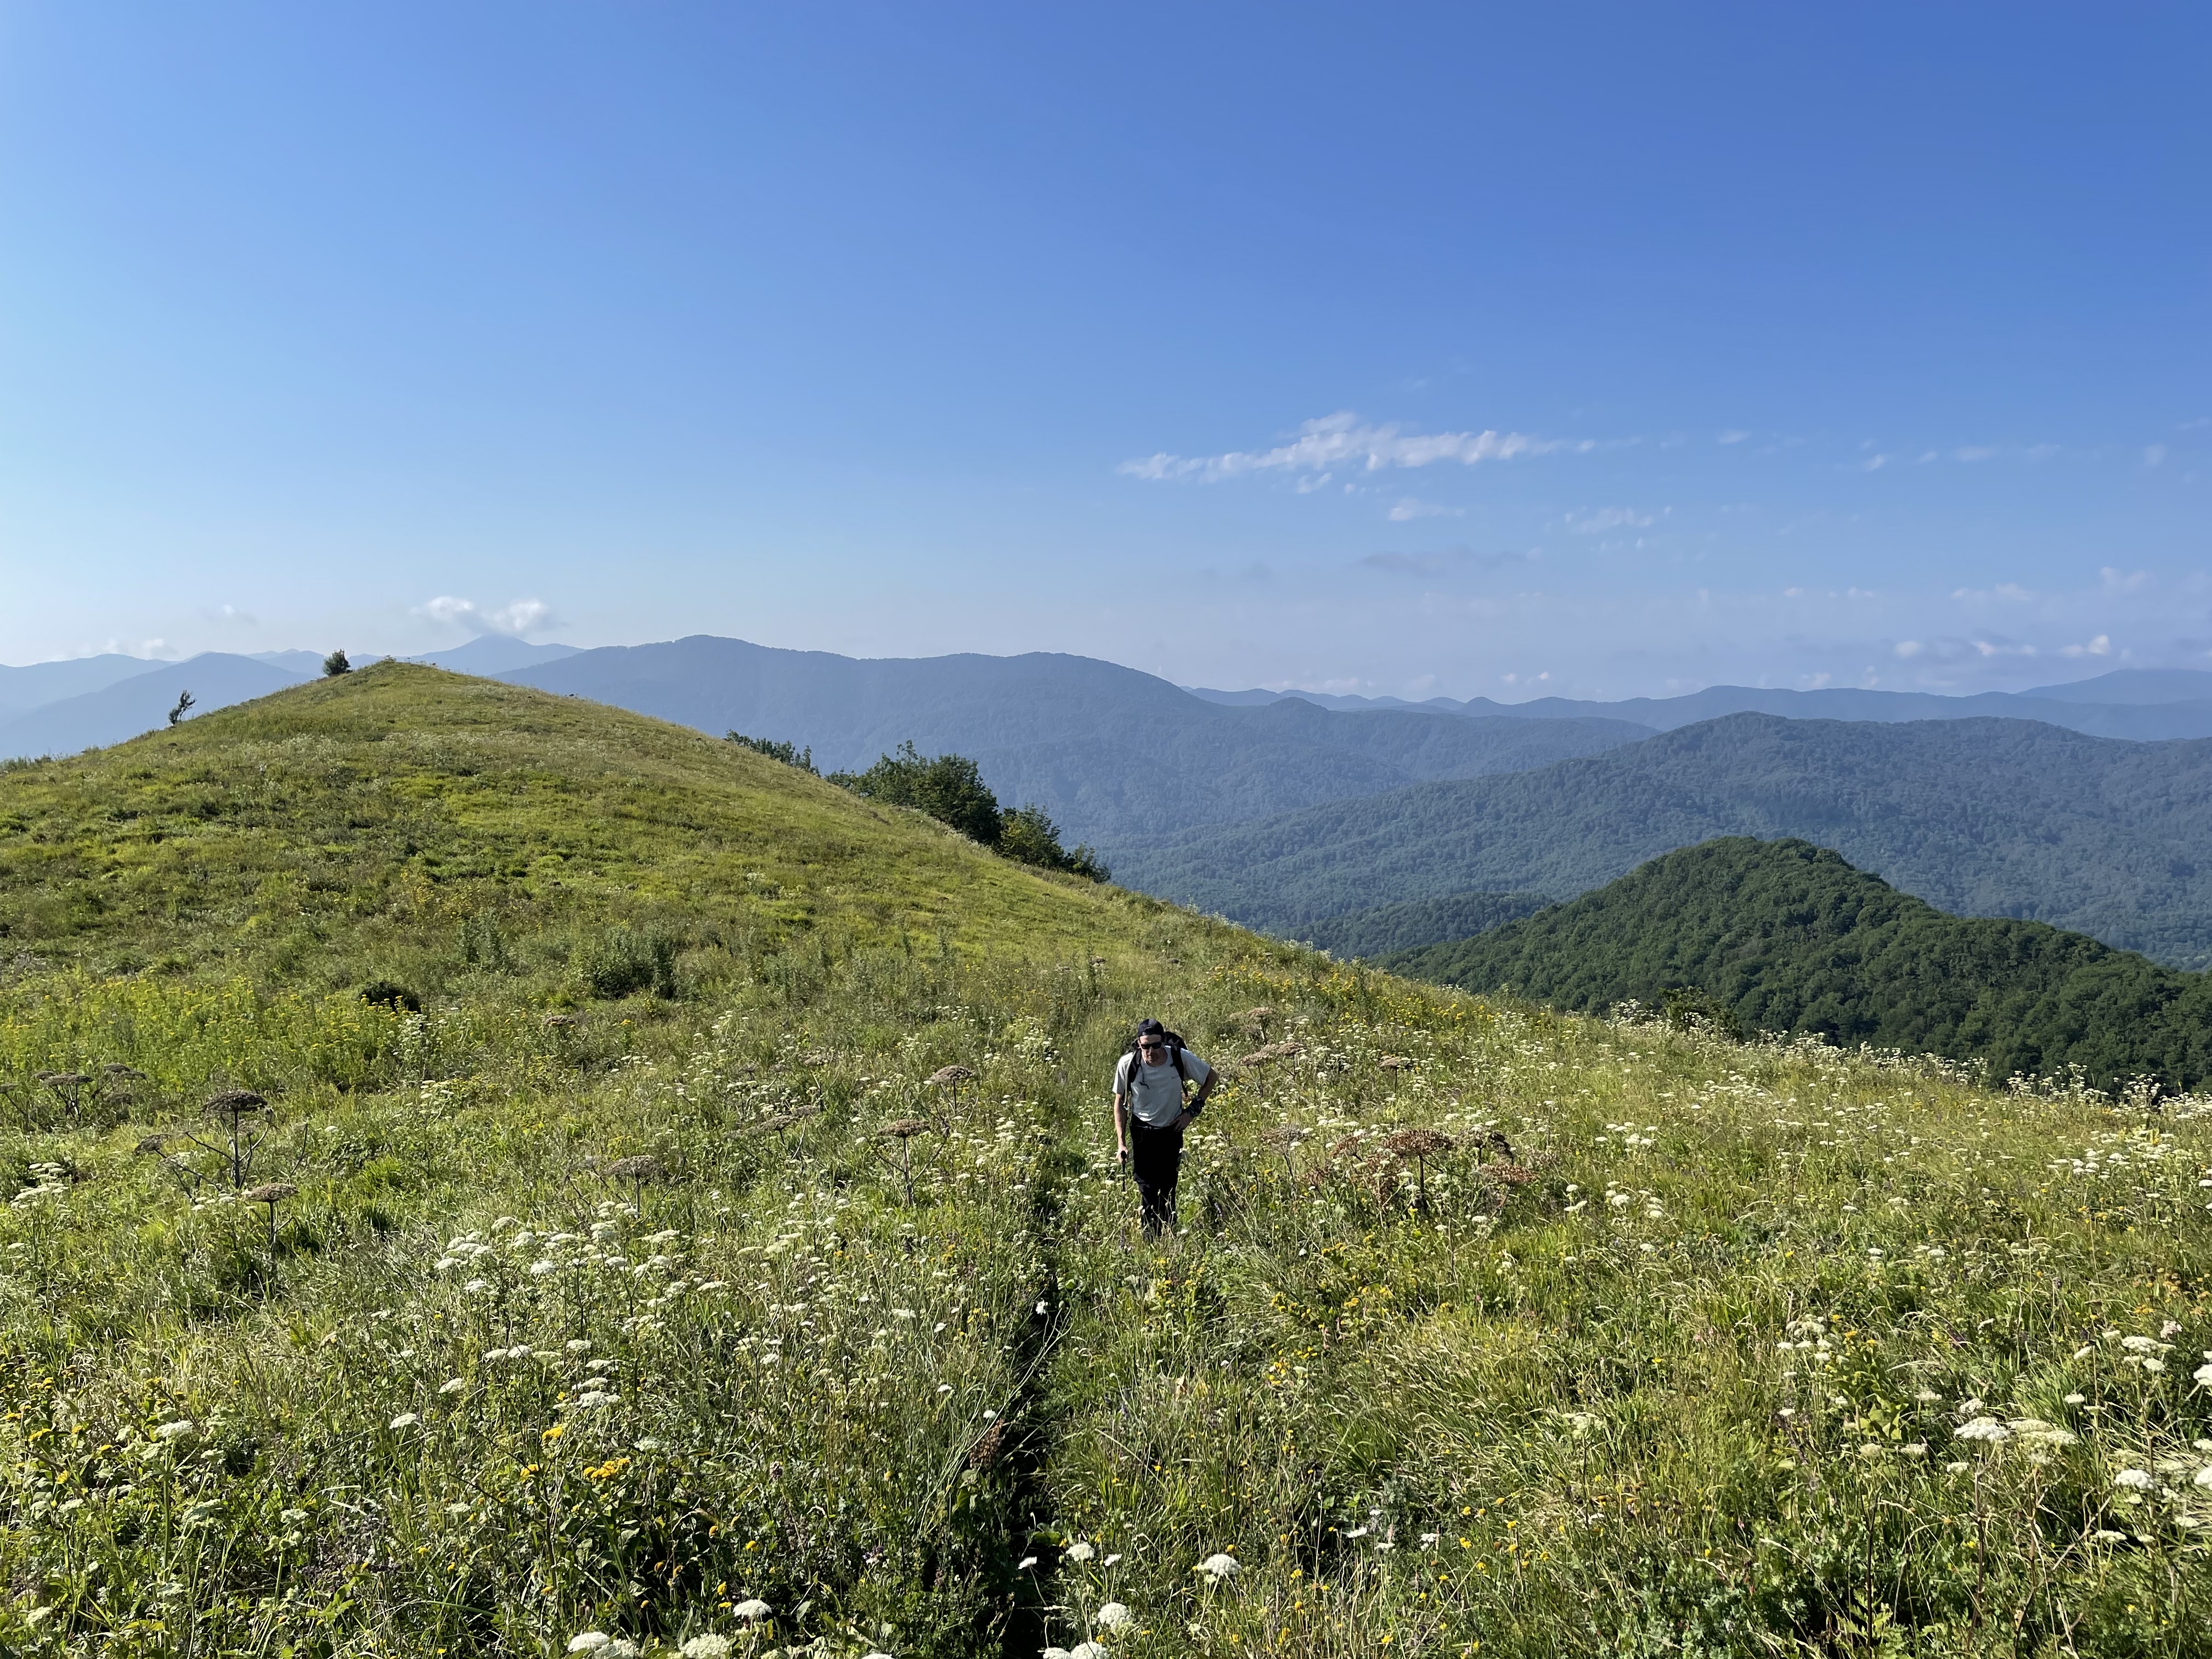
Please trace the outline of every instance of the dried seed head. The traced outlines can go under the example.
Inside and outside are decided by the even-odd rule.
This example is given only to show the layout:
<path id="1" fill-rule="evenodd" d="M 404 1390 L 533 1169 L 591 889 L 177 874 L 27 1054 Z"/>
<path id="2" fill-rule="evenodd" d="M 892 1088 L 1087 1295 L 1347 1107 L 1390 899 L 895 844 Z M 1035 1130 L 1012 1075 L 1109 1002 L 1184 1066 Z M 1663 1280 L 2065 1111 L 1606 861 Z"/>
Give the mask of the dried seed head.
<path id="1" fill-rule="evenodd" d="M 40 1073 L 42 1080 L 53 1086 L 63 1087 L 77 1087 L 93 1081 L 88 1074 L 79 1072 Z"/>
<path id="2" fill-rule="evenodd" d="M 119 1062 L 111 1062 L 103 1066 L 102 1069 L 105 1074 L 112 1079 L 120 1080 L 143 1080 L 148 1075 L 142 1071 Z"/>
<path id="3" fill-rule="evenodd" d="M 1003 1451 L 1004 1434 L 1004 1422 L 994 1421 L 972 1448 L 968 1458 L 969 1467 L 980 1470 L 989 1470 L 999 1460 Z"/>
<path id="4" fill-rule="evenodd" d="M 1379 1069 L 1393 1071 L 1412 1069 L 1415 1062 L 1409 1058 L 1395 1055 L 1383 1055 L 1378 1061 Z"/>
<path id="5" fill-rule="evenodd" d="M 210 1097 L 206 1103 L 206 1109 L 236 1116 L 242 1115 L 264 1109 L 268 1103 L 259 1094 L 246 1090 L 231 1090 L 222 1091 Z"/>
<path id="6" fill-rule="evenodd" d="M 927 1080 L 931 1085 L 954 1086 L 973 1079 L 976 1074 L 969 1068 L 957 1064 L 945 1066 L 933 1073 Z"/>
<path id="7" fill-rule="evenodd" d="M 928 1120 L 919 1118 L 904 1118 L 888 1123 L 877 1132 L 879 1136 L 907 1139 L 915 1135 L 932 1130 L 935 1127 Z"/>
<path id="8" fill-rule="evenodd" d="M 258 1186 L 245 1192 L 241 1195 L 245 1201 L 274 1205 L 295 1196 L 298 1190 L 295 1185 L 287 1182 L 272 1182 Z"/>
<path id="9" fill-rule="evenodd" d="M 1241 1067 L 1259 1067 L 1272 1064 L 1278 1056 L 1272 1048 L 1264 1048 L 1240 1057 L 1236 1063 Z"/>
<path id="10" fill-rule="evenodd" d="M 1400 1130 L 1388 1136 L 1382 1143 L 1385 1151 L 1401 1159 L 1415 1159 L 1436 1157 L 1453 1150 L 1456 1144 L 1452 1137 L 1433 1129 L 1416 1127 Z"/>
<path id="11" fill-rule="evenodd" d="M 657 1178 L 663 1171 L 662 1160 L 651 1155 L 635 1155 L 615 1160 L 605 1165 L 602 1173 L 611 1177 L 641 1181 Z"/>
<path id="12" fill-rule="evenodd" d="M 1297 1146 L 1310 1137 L 1312 1131 L 1306 1127 L 1285 1123 L 1266 1132 L 1266 1139 L 1286 1148 Z"/>
<path id="13" fill-rule="evenodd" d="M 161 1133 L 155 1133 L 148 1135 L 140 1140 L 134 1148 L 134 1155 L 148 1155 L 157 1154 L 162 1152 L 169 1138 L 167 1134 Z"/>
<path id="14" fill-rule="evenodd" d="M 561 1030 L 580 1026 L 583 1022 L 581 1015 L 568 1013 L 552 1013 L 544 1017 L 541 1022 L 543 1027 L 549 1030 Z"/>

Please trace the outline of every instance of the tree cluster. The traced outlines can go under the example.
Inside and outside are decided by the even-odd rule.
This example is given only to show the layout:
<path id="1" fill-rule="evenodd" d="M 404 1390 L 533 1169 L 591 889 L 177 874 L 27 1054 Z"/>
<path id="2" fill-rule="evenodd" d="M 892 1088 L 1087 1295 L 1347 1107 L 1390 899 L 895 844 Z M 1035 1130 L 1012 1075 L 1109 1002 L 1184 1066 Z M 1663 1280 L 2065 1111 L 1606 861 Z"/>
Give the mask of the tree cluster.
<path id="1" fill-rule="evenodd" d="M 1110 873 L 1089 846 L 1063 848 L 1055 823 L 1043 809 L 1032 804 L 1006 810 L 982 780 L 975 761 L 956 754 L 922 757 L 910 739 L 860 773 L 832 772 L 829 781 L 866 798 L 920 811 L 1003 855 L 1036 866 L 1104 882 Z"/>

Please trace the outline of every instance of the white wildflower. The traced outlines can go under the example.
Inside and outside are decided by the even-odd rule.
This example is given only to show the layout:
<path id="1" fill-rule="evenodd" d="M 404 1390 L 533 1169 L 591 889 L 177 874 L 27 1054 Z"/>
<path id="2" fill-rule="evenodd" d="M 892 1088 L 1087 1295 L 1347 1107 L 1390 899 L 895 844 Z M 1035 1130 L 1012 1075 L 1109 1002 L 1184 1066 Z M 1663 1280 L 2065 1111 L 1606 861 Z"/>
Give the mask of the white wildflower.
<path id="1" fill-rule="evenodd" d="M 1032 1555 L 1023 1558 L 1018 1565 L 1018 1571 L 1027 1571 L 1034 1567 L 1037 1565 L 1038 1557 Z"/>
<path id="2" fill-rule="evenodd" d="M 1109 1651 L 1105 1646 L 1094 1641 L 1085 1641 L 1069 1651 L 1069 1659 L 1109 1659 Z"/>
<path id="3" fill-rule="evenodd" d="M 459 1376 L 449 1379 L 441 1384 L 438 1391 L 441 1395 L 453 1395 L 464 1391 L 466 1386 L 465 1380 Z"/>
<path id="4" fill-rule="evenodd" d="M 1237 1575 L 1241 1571 L 1241 1565 L 1234 1558 L 1225 1553 L 1217 1553 L 1205 1559 L 1194 1570 L 1208 1576 L 1212 1582 L 1218 1584 Z"/>
<path id="5" fill-rule="evenodd" d="M 2169 1350 L 2172 1346 L 2147 1336 L 2132 1334 L 2123 1338 L 2121 1346 L 2130 1353 L 2161 1353 Z"/>
<path id="6" fill-rule="evenodd" d="M 738 1603 L 730 1610 L 733 1616 L 749 1621 L 756 1621 L 769 1617 L 771 1612 L 769 1604 L 757 1598 L 750 1598 Z"/>
<path id="7" fill-rule="evenodd" d="M 2148 1471 L 2137 1468 L 2128 1468 L 2121 1471 L 2114 1476 L 2114 1485 L 2126 1489 L 2139 1491 L 2154 1489 L 2157 1484 L 2155 1477 Z"/>
<path id="8" fill-rule="evenodd" d="M 558 1271 L 558 1264 L 551 1260 L 541 1259 L 532 1263 L 528 1270 L 532 1276 L 541 1278 Z"/>
<path id="9" fill-rule="evenodd" d="M 2000 1443 L 2011 1437 L 2011 1431 L 1992 1417 L 1978 1416 L 1962 1425 L 1954 1431 L 1954 1437 L 1959 1439 Z"/>
<path id="10" fill-rule="evenodd" d="M 1099 1607 L 1094 1617 L 1096 1624 L 1102 1629 L 1111 1631 L 1133 1626 L 1135 1622 L 1135 1616 L 1125 1605 L 1118 1601 L 1109 1601 Z"/>
<path id="11" fill-rule="evenodd" d="M 2077 1392 L 2069 1394 L 2063 1397 L 2063 1403 L 2071 1406 L 2080 1406 L 2087 1403 L 2087 1397 Z"/>
<path id="12" fill-rule="evenodd" d="M 732 1651 L 732 1644 L 728 1638 L 714 1633 L 706 1633 L 690 1638 L 684 1642 L 679 1650 L 682 1659 L 725 1659 Z"/>
<path id="13" fill-rule="evenodd" d="M 608 1646 L 612 1638 L 605 1632 L 595 1631 L 586 1631 L 573 1637 L 566 1647 L 569 1654 L 594 1653 Z"/>
<path id="14" fill-rule="evenodd" d="M 1068 1546 L 1065 1553 L 1067 1559 L 1079 1564 L 1089 1562 L 1095 1555 L 1094 1547 L 1086 1542 L 1078 1541 Z"/>
<path id="15" fill-rule="evenodd" d="M 153 1438 L 159 1441 L 172 1442 L 193 1434 L 198 1426 L 192 1419 L 178 1419 L 160 1425 L 152 1431 Z"/>
<path id="16" fill-rule="evenodd" d="M 390 1428 L 396 1431 L 410 1428 L 417 1425 L 420 1420 L 418 1414 L 410 1412 L 398 1414 L 390 1420 Z"/>

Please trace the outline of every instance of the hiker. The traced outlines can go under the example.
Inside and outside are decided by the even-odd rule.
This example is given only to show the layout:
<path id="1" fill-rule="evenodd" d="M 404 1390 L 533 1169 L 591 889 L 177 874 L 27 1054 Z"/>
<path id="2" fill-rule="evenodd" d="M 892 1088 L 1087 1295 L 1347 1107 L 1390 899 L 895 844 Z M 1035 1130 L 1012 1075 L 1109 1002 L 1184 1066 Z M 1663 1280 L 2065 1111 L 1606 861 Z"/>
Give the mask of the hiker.
<path id="1" fill-rule="evenodd" d="M 1202 1109 L 1216 1079 L 1213 1070 L 1203 1059 L 1184 1048 L 1179 1036 L 1165 1030 L 1157 1019 L 1146 1018 L 1139 1026 L 1136 1040 L 1118 1062 L 1113 1079 L 1114 1119 L 1119 1160 L 1130 1165 L 1142 1199 L 1142 1225 L 1148 1237 L 1175 1227 L 1176 1189 L 1184 1131 Z M 1186 1098 L 1185 1089 L 1195 1085 L 1196 1093 Z"/>

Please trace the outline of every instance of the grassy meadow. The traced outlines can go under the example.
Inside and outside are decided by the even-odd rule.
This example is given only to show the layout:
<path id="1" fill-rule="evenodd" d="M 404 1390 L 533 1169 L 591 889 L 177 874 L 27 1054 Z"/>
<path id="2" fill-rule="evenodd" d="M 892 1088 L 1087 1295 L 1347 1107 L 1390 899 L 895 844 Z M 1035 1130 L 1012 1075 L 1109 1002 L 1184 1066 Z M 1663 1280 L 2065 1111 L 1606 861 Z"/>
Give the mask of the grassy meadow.
<path id="1" fill-rule="evenodd" d="M 0 782 L 0 1652 L 40 1656 L 671 1655 L 1976 1654 L 2188 1655 L 2212 1650 L 2212 1119 L 2203 1103 L 2046 1085 L 1995 1090 L 1944 1066 L 1504 1006 L 1334 964 L 1116 890 L 1036 872 L 736 747 L 592 704 L 386 665 Z M 1134 1018 L 1155 1012 L 1231 1072 L 1190 1139 L 1180 1238 L 1147 1246 L 1112 1150 L 1103 1082 Z"/>

